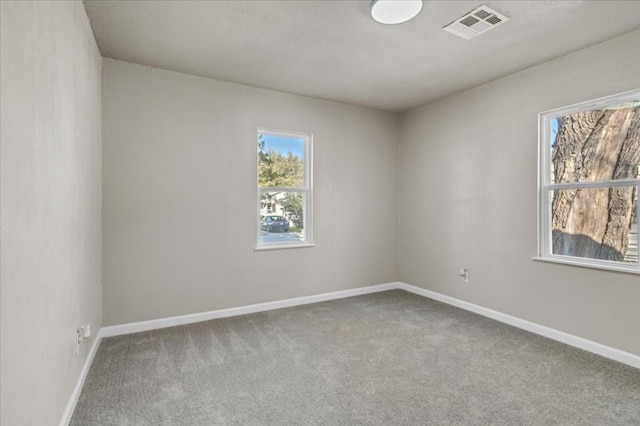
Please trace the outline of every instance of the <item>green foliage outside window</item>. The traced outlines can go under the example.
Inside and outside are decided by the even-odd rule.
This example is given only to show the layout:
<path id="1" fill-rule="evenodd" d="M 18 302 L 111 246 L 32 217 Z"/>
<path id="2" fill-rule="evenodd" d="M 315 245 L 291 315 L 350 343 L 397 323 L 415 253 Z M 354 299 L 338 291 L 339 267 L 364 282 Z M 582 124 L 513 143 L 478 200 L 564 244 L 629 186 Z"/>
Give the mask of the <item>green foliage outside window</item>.
<path id="1" fill-rule="evenodd" d="M 264 137 L 259 134 L 258 141 L 258 183 L 260 187 L 267 188 L 304 188 L 304 160 L 289 151 L 285 156 L 280 152 L 269 149 L 266 150 Z M 297 227 L 303 227 L 304 221 L 304 199 L 303 194 L 294 192 L 286 192 L 287 195 L 279 201 L 283 208 Z M 261 195 L 261 201 L 271 203 L 273 198 L 281 192 L 269 192 Z"/>

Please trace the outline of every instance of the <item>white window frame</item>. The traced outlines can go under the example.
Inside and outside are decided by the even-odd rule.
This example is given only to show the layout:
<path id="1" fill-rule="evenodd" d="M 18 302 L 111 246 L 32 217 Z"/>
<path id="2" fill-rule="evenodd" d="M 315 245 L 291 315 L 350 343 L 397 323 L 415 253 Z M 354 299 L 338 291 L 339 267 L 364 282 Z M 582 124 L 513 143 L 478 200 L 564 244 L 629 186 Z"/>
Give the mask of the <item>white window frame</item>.
<path id="1" fill-rule="evenodd" d="M 640 89 L 639 89 L 543 112 L 538 115 L 539 164 L 538 171 L 538 256 L 532 259 L 551 262 L 630 273 L 640 274 L 640 263 L 625 263 L 621 262 L 560 255 L 552 253 L 551 199 L 550 194 L 552 190 L 596 188 L 604 188 L 636 186 L 640 195 L 640 179 L 634 179 L 561 183 L 551 183 L 551 172 L 550 168 L 552 156 L 551 141 L 551 123 L 554 119 L 584 111 L 601 108 L 611 105 L 636 100 L 640 97 Z M 640 212 L 640 197 L 638 197 L 636 212 Z"/>
<path id="2" fill-rule="evenodd" d="M 301 139 L 304 141 L 304 188 L 288 187 L 260 187 L 259 182 L 259 161 L 258 152 L 256 149 L 256 168 L 255 172 L 257 189 L 256 212 L 256 245 L 255 250 L 288 249 L 292 248 L 311 247 L 315 246 L 313 239 L 313 170 L 313 135 L 309 133 L 279 130 L 261 127 L 257 129 L 256 138 L 253 144 L 257 143 L 259 135 L 264 134 Z M 260 221 L 261 199 L 262 194 L 269 192 L 292 192 L 304 194 L 305 205 L 303 222 L 305 239 L 303 241 L 272 243 L 261 243 L 261 226 Z"/>

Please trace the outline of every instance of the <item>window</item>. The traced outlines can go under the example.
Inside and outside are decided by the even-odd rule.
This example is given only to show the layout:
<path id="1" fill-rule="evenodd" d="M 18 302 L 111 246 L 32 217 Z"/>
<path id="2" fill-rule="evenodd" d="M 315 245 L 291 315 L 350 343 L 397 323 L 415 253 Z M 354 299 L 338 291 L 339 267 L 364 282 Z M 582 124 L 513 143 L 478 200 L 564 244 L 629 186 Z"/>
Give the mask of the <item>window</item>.
<path id="1" fill-rule="evenodd" d="M 540 168 L 539 257 L 544 260 L 630 272 L 640 273 L 638 250 L 638 224 L 640 181 L 640 90 L 629 92 L 539 114 L 540 138 Z"/>
<path id="2" fill-rule="evenodd" d="M 312 136 L 307 134 L 259 129 L 257 137 L 257 180 L 258 184 L 257 209 L 257 249 L 312 246 Z"/>

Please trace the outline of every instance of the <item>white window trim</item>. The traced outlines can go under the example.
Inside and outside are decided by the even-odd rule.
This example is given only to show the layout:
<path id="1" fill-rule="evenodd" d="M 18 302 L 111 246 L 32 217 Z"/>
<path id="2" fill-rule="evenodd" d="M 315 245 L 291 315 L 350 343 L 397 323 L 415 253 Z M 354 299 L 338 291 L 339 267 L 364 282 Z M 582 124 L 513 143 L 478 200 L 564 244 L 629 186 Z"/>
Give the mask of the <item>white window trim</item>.
<path id="1" fill-rule="evenodd" d="M 258 127 L 254 143 L 257 143 L 257 139 L 259 135 L 264 134 L 286 137 L 300 138 L 304 140 L 304 188 L 278 187 L 260 187 L 258 180 L 259 162 L 258 154 L 256 149 L 256 166 L 255 171 L 257 191 L 256 208 L 256 251 L 266 250 L 314 247 L 313 230 L 313 135 L 309 133 L 298 132 L 279 130 L 262 127 Z M 304 219 L 304 233 L 305 237 L 304 241 L 296 242 L 269 243 L 265 244 L 261 243 L 260 209 L 261 195 L 265 192 L 297 192 L 305 194 Z"/>
<path id="2" fill-rule="evenodd" d="M 638 263 L 627 263 L 552 254 L 551 241 L 551 206 L 549 194 L 554 189 L 602 188 L 607 188 L 625 186 L 636 186 L 640 194 L 640 179 L 630 179 L 610 181 L 563 183 L 550 183 L 551 143 L 551 129 L 550 124 L 552 119 L 588 110 L 600 108 L 615 103 L 621 103 L 638 99 L 640 95 L 639 89 L 543 112 L 538 115 L 538 217 L 538 255 L 533 260 L 629 273 L 640 274 L 640 258 Z M 637 198 L 636 211 L 640 213 L 640 197 Z"/>

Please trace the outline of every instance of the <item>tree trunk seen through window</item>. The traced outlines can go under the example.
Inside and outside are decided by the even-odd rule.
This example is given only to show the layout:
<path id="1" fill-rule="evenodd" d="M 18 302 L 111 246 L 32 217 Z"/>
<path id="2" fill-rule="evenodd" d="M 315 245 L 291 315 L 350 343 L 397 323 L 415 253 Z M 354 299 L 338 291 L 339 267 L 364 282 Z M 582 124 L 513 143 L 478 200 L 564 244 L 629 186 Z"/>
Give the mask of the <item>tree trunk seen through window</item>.
<path id="1" fill-rule="evenodd" d="M 637 103 L 631 106 L 587 111 L 558 118 L 557 132 L 552 155 L 552 178 L 554 183 L 562 183 L 634 179 L 638 179 L 640 158 L 640 107 Z M 552 193 L 552 246 L 554 254 L 617 261 L 625 260 L 637 202 L 637 186 L 588 188 L 557 190 Z"/>

